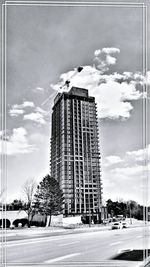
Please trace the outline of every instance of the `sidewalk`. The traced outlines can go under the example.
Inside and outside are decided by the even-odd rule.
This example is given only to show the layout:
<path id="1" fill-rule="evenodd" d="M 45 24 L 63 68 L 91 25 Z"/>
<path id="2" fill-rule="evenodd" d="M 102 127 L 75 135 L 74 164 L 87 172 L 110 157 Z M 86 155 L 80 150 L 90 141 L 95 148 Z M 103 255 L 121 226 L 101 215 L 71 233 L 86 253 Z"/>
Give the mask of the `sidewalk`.
<path id="1" fill-rule="evenodd" d="M 1 230 L 1 233 L 4 237 L 5 235 L 7 239 L 18 238 L 16 239 L 25 238 L 29 238 L 45 236 L 52 236 L 69 234 L 82 233 L 91 232 L 102 231 L 106 231 L 111 230 L 111 223 L 108 225 L 83 225 L 79 226 L 74 228 L 68 225 L 69 226 L 63 227 L 51 227 L 53 226 L 47 227 L 38 227 L 24 228 L 10 229 L 4 230 L 6 229 Z M 146 222 L 148 223 L 146 224 L 142 221 L 132 220 L 132 224 L 129 224 L 129 228 L 142 227 L 148 227 L 150 226 L 150 222 Z"/>
<path id="2" fill-rule="evenodd" d="M 110 229 L 110 226 L 92 226 L 91 224 L 91 227 L 87 226 L 80 227 L 74 228 L 67 226 L 69 227 L 39 227 L 23 228 L 13 229 L 3 230 L 3 233 L 6 234 L 7 237 L 12 236 L 27 236 L 29 235 L 33 237 L 34 236 L 40 236 L 49 234 L 53 235 L 54 234 L 61 234 L 77 232 L 97 231 L 106 230 Z"/>

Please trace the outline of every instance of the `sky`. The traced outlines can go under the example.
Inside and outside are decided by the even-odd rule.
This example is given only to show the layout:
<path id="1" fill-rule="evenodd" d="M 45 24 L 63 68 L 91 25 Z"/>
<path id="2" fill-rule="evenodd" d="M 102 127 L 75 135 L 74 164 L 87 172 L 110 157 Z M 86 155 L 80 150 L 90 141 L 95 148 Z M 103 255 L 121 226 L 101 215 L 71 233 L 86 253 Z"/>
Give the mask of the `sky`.
<path id="1" fill-rule="evenodd" d="M 150 84 L 150 72 L 148 71 L 146 77 L 143 76 L 143 11 L 141 7 L 132 7 L 127 5 L 121 6 L 108 5 L 88 6 L 78 6 L 26 5 L 7 5 L 7 17 L 6 86 L 7 92 L 6 101 L 7 109 L 6 113 L 7 123 L 5 133 L 1 131 L 0 136 L 5 135 L 7 162 L 7 202 L 23 197 L 22 188 L 27 179 L 34 178 L 38 184 L 49 171 L 50 152 L 51 118 L 53 100 L 57 93 L 68 90 L 73 86 L 89 89 L 89 95 L 94 96 L 98 106 L 99 138 L 101 153 L 101 170 L 103 186 L 103 196 L 104 204 L 107 199 L 118 200 L 134 200 L 142 204 L 147 193 L 145 186 L 148 172 L 145 164 L 144 157 L 147 152 L 143 146 L 143 105 L 146 96 L 143 92 L 143 87 Z M 70 80 L 70 88 L 65 87 L 65 80 Z M 80 66 L 84 67 L 80 73 L 76 70 Z M 149 64 L 149 53 L 147 53 L 147 59 Z M 149 3 L 145 2 L 149 8 Z"/>

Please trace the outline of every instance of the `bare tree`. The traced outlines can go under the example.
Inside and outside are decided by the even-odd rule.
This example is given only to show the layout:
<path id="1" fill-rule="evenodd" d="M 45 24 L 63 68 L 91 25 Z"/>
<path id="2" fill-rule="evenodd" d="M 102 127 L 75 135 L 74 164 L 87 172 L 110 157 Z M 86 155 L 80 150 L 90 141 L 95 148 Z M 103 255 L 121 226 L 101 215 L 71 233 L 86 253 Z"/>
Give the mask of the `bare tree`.
<path id="1" fill-rule="evenodd" d="M 23 193 L 25 197 L 26 202 L 24 207 L 28 215 L 28 219 L 29 225 L 28 225 L 30 228 L 30 224 L 32 220 L 33 215 L 32 204 L 34 196 L 37 186 L 37 184 L 34 178 L 29 178 L 24 184 L 22 188 L 23 192 Z"/>

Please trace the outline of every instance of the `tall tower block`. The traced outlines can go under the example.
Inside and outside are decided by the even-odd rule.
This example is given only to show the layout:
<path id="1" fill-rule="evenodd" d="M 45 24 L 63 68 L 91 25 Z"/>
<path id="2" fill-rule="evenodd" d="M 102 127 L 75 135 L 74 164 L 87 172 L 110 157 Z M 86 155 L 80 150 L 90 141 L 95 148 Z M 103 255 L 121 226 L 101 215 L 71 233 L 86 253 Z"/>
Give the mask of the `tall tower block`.
<path id="1" fill-rule="evenodd" d="M 66 215 L 72 214 L 95 213 L 100 212 L 102 201 L 102 188 L 100 166 L 100 159 L 99 138 L 98 129 L 97 106 L 95 102 L 95 98 L 88 95 L 88 90 L 76 87 L 72 87 L 69 92 L 58 93 L 54 101 L 52 116 L 51 147 L 51 176 L 58 180 L 63 191 L 65 200 L 64 203 L 64 212 Z"/>

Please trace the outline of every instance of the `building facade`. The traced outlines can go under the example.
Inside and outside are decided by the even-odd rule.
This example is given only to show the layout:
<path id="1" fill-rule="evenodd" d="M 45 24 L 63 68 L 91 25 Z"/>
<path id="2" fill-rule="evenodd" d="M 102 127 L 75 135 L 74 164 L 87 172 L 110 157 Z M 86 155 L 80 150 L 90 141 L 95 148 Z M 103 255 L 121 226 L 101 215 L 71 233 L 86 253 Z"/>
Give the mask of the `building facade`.
<path id="1" fill-rule="evenodd" d="M 69 92 L 58 93 L 54 101 L 52 116 L 51 148 L 51 176 L 58 180 L 63 191 L 65 200 L 64 209 L 64 214 L 75 214 L 98 213 L 101 211 L 102 199 L 102 187 L 100 171 L 100 160 L 99 137 L 98 130 L 97 107 L 95 102 L 95 98 L 88 95 L 88 90 L 76 87 L 72 87 Z"/>

